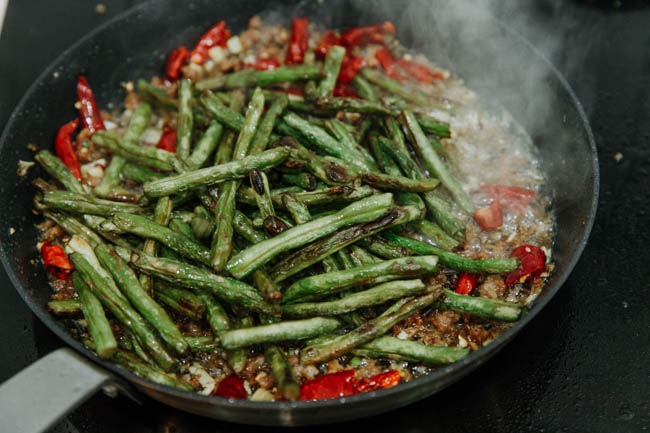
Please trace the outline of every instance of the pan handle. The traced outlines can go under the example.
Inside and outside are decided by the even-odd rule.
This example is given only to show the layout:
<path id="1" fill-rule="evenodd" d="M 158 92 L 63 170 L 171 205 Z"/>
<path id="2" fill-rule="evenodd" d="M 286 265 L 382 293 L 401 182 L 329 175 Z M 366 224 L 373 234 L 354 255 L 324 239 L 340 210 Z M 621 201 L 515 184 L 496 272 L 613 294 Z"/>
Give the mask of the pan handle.
<path id="1" fill-rule="evenodd" d="M 86 400 L 103 386 L 109 386 L 115 383 L 115 378 L 109 373 L 69 348 L 61 348 L 38 360 L 0 385 L 0 425 L 3 431 L 9 431 L 19 433 L 33 433 L 45 431 Z"/>

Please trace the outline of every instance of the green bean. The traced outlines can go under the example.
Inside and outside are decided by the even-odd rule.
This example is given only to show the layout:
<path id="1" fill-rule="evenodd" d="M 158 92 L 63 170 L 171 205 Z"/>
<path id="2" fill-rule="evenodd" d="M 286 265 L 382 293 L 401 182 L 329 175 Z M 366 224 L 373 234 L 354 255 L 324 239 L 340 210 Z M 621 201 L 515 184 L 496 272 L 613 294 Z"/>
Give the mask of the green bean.
<path id="1" fill-rule="evenodd" d="M 438 303 L 439 308 L 453 310 L 492 320 L 510 322 L 518 320 L 523 310 L 523 306 L 519 304 L 491 299 L 458 294 L 450 290 L 445 290 L 445 298 Z"/>
<path id="2" fill-rule="evenodd" d="M 376 284 L 407 277 L 417 277 L 435 273 L 437 269 L 438 258 L 434 256 L 423 256 L 421 257 L 407 257 L 384 261 L 344 270 L 306 277 L 295 282 L 285 290 L 283 297 L 283 303 L 290 303 L 303 302 L 328 296 L 350 287 L 368 284 Z"/>
<path id="3" fill-rule="evenodd" d="M 343 297 L 339 299 L 325 302 L 311 302 L 291 304 L 283 306 L 283 316 L 294 318 L 303 317 L 336 315 L 357 310 L 361 308 L 382 304 L 390 300 L 397 299 L 406 296 L 420 295 L 426 293 L 426 287 L 421 280 L 405 280 L 403 281 L 393 281 L 384 283 L 367 290 L 354 293 Z"/>
<path id="4" fill-rule="evenodd" d="M 374 102 L 379 101 L 379 97 L 378 97 L 376 92 L 372 85 L 360 75 L 358 73 L 352 80 L 351 82 L 355 89 L 362 99 Z"/>
<path id="5" fill-rule="evenodd" d="M 182 234 L 176 232 L 145 217 L 123 213 L 117 213 L 113 219 L 114 224 L 122 230 L 146 238 L 155 240 L 175 251 L 183 256 L 207 265 L 210 263 L 209 252 L 204 246 Z"/>
<path id="6" fill-rule="evenodd" d="M 214 299 L 213 295 L 204 289 L 200 289 L 198 292 L 198 297 L 205 306 L 207 319 L 212 330 L 216 333 L 223 330 L 229 329 L 231 326 L 230 320 L 224 308 Z"/>
<path id="7" fill-rule="evenodd" d="M 331 342 L 317 344 L 308 346 L 301 350 L 300 359 L 303 364 L 310 364 L 326 361 L 335 358 L 344 354 L 356 347 L 371 341 L 384 334 L 396 324 L 420 310 L 430 305 L 438 299 L 442 295 L 442 290 L 436 290 L 414 299 L 403 305 L 400 309 L 393 313 L 385 316 L 380 316 L 365 323 L 351 332 L 337 337 Z"/>
<path id="8" fill-rule="evenodd" d="M 342 203 L 349 202 L 353 202 L 371 196 L 376 191 L 371 188 L 366 186 L 356 186 L 352 187 L 346 186 L 333 186 L 333 187 L 307 192 L 295 192 L 291 194 L 307 206 L 313 206 L 338 202 Z M 240 202 L 252 205 L 256 204 L 254 194 L 251 188 L 246 187 L 242 187 L 238 193 L 237 198 Z M 271 190 L 271 198 L 274 204 L 278 206 L 282 206 L 282 198 L 285 193 L 282 189 L 281 191 Z"/>
<path id="9" fill-rule="evenodd" d="M 270 345 L 265 348 L 265 355 L 267 360 L 271 367 L 271 370 L 276 382 L 279 394 L 286 400 L 298 400 L 300 392 L 300 387 L 295 377 L 293 368 L 286 358 L 282 350 L 278 346 Z"/>
<path id="10" fill-rule="evenodd" d="M 160 197 L 154 210 L 153 222 L 162 226 L 167 226 L 169 223 L 173 207 L 173 201 L 168 197 Z M 150 255 L 157 255 L 159 250 L 159 244 L 153 239 L 148 239 L 144 241 L 143 252 Z M 147 275 L 142 274 L 139 278 L 139 281 L 143 289 L 148 293 L 153 293 L 153 280 Z"/>
<path id="11" fill-rule="evenodd" d="M 303 189 L 310 191 L 316 190 L 317 184 L 317 180 L 312 174 L 301 172 L 303 173 L 288 173 L 282 174 L 281 178 L 282 182 L 292 185 L 298 186 Z"/>
<path id="12" fill-rule="evenodd" d="M 118 137 L 110 131 L 100 130 L 93 134 L 92 141 L 96 144 L 102 147 L 106 147 L 112 152 L 123 157 L 127 160 L 151 167 L 167 171 L 172 171 L 175 158 L 173 154 L 164 150 L 153 147 L 145 146 L 139 146 L 135 144 L 126 142 Z"/>
<path id="13" fill-rule="evenodd" d="M 178 353 L 182 354 L 187 351 L 188 347 L 180 332 L 174 323 L 169 317 L 163 308 L 154 301 L 140 285 L 137 277 L 134 273 L 121 258 L 105 245 L 98 245 L 95 249 L 95 253 L 103 267 L 110 272 L 118 286 L 138 312 L 159 332 L 163 340 Z"/>
<path id="14" fill-rule="evenodd" d="M 219 338 L 223 347 L 227 349 L 246 347 L 257 344 L 306 339 L 319 335 L 333 331 L 341 326 L 341 322 L 334 318 L 316 317 L 308 319 L 281 322 L 272 324 L 234 330 L 224 331 L 219 333 Z"/>
<path id="15" fill-rule="evenodd" d="M 400 114 L 400 120 L 409 132 L 413 144 L 420 157 L 422 162 L 432 175 L 436 176 L 450 192 L 463 211 L 471 215 L 474 211 L 475 207 L 470 197 L 464 190 L 458 180 L 454 178 L 440 158 L 437 155 L 431 144 L 422 131 L 412 111 L 405 109 Z"/>
<path id="16" fill-rule="evenodd" d="M 177 312 L 188 317 L 193 320 L 199 320 L 205 315 L 206 306 L 197 295 L 187 290 L 168 284 L 163 281 L 156 281 L 156 289 L 154 293 L 155 298 Z"/>
<path id="17" fill-rule="evenodd" d="M 315 66 L 303 65 L 298 65 L 294 66 L 282 66 L 272 70 L 257 71 L 253 69 L 246 69 L 219 77 L 200 81 L 196 85 L 197 90 L 216 89 L 222 88 L 229 89 L 241 87 L 264 86 L 285 82 L 314 79 L 319 78 L 322 74 L 319 68 Z"/>
<path id="18" fill-rule="evenodd" d="M 237 305 L 250 310 L 275 315 L 279 315 L 279 307 L 268 304 L 254 288 L 240 281 L 218 275 L 201 268 L 174 260 L 154 257 L 138 253 L 131 253 L 126 250 L 118 250 L 118 253 L 129 259 L 130 263 L 141 271 L 175 284 L 188 288 L 207 290 L 220 300 L 231 305 Z"/>
<path id="19" fill-rule="evenodd" d="M 448 267 L 459 271 L 478 274 L 481 273 L 500 273 L 513 271 L 518 267 L 519 263 L 518 259 L 510 258 L 475 260 L 453 253 L 429 244 L 398 235 L 391 232 L 385 232 L 383 236 L 400 246 L 407 248 L 419 254 L 432 254 L 438 256 L 440 263 Z"/>
<path id="20" fill-rule="evenodd" d="M 192 152 L 187 159 L 186 162 L 190 169 L 200 169 L 208 160 L 208 159 L 215 149 L 223 131 L 223 128 L 219 122 L 212 122 L 196 145 Z"/>
<path id="21" fill-rule="evenodd" d="M 273 148 L 257 155 L 246 157 L 240 160 L 230 162 L 215 166 L 187 172 L 174 176 L 169 176 L 163 179 L 148 182 L 143 185 L 145 193 L 150 197 L 159 197 L 169 195 L 180 192 L 191 190 L 207 185 L 211 185 L 234 179 L 245 177 L 252 168 L 265 169 L 279 164 L 287 158 L 289 154 L 288 150 L 281 148 Z"/>
<path id="22" fill-rule="evenodd" d="M 334 45 L 327 52 L 324 63 L 324 69 L 325 75 L 319 83 L 317 89 L 316 94 L 320 97 L 324 97 L 331 96 L 337 80 L 342 62 L 346 52 L 345 48 L 340 46 Z"/>
<path id="23" fill-rule="evenodd" d="M 74 176 L 63 162 L 56 156 L 47 150 L 41 150 L 34 157 L 44 169 L 48 173 L 68 190 L 80 194 L 87 194 L 88 192 L 86 188 Z"/>
<path id="24" fill-rule="evenodd" d="M 262 232 L 255 229 L 252 223 L 249 218 L 242 213 L 236 210 L 234 214 L 233 223 L 234 232 L 241 236 L 248 241 L 255 244 L 263 241 L 268 238 L 266 234 Z"/>
<path id="25" fill-rule="evenodd" d="M 405 192 L 426 192 L 434 190 L 440 182 L 438 179 L 430 179 L 412 180 L 406 177 L 400 176 L 394 176 L 378 173 L 362 173 L 361 178 L 362 182 L 379 189 L 384 189 Z"/>
<path id="26" fill-rule="evenodd" d="M 55 190 L 44 193 L 42 201 L 47 206 L 66 211 L 76 213 L 97 215 L 110 216 L 120 212 L 130 212 L 136 214 L 144 213 L 145 209 L 137 205 L 93 198 L 88 196 L 68 191 Z"/>
<path id="27" fill-rule="evenodd" d="M 175 377 L 164 372 L 157 368 L 143 362 L 135 355 L 119 348 L 115 353 L 112 358 L 116 363 L 131 371 L 135 374 L 139 376 L 160 384 L 176 388 L 187 391 L 194 391 L 194 388 L 188 384 L 179 380 Z"/>
<path id="28" fill-rule="evenodd" d="M 53 314 L 58 316 L 62 316 L 73 315 L 81 312 L 81 301 L 78 299 L 67 299 L 63 300 L 54 300 L 48 301 L 47 306 L 49 311 Z"/>
<path id="29" fill-rule="evenodd" d="M 74 286 L 79 296 L 78 303 L 87 322 L 88 331 L 95 345 L 95 351 L 100 358 L 106 359 L 112 356 L 117 348 L 117 342 L 113 334 L 111 326 L 107 318 L 100 302 L 90 290 L 79 273 L 74 271 L 72 278 Z"/>
<path id="30" fill-rule="evenodd" d="M 430 116 L 422 115 L 418 115 L 417 120 L 421 128 L 425 131 L 436 135 L 441 138 L 446 138 L 450 137 L 450 133 L 449 124 L 438 120 Z"/>
<path id="31" fill-rule="evenodd" d="M 277 282 L 281 281 L 322 260 L 326 257 L 351 244 L 388 228 L 411 221 L 420 217 L 420 213 L 417 209 L 410 207 L 395 207 L 390 210 L 388 214 L 373 221 L 356 225 L 339 231 L 325 238 L 311 244 L 293 253 L 274 265 L 270 272 L 271 277 Z"/>
<path id="32" fill-rule="evenodd" d="M 325 122 L 327 129 L 343 144 L 350 149 L 362 155 L 366 163 L 370 167 L 375 171 L 379 170 L 372 156 L 364 147 L 360 146 L 353 135 L 353 132 L 346 129 L 348 124 L 333 118 Z"/>
<path id="33" fill-rule="evenodd" d="M 271 239 L 266 240 L 250 247 L 231 258 L 226 267 L 233 276 L 240 278 L 247 275 L 253 270 L 267 262 L 276 255 L 293 248 L 301 246 L 332 233 L 342 227 L 356 223 L 367 222 L 381 217 L 387 213 L 392 200 L 392 194 L 382 194 L 384 195 L 371 196 L 351 204 L 345 208 L 333 215 L 317 219 L 307 223 L 292 228 Z"/>
<path id="34" fill-rule="evenodd" d="M 178 88 L 178 119 L 177 132 L 176 155 L 183 161 L 189 157 L 191 148 L 191 141 L 194 121 L 192 111 L 192 81 L 188 78 L 180 80 Z"/>
<path id="35" fill-rule="evenodd" d="M 301 200 L 297 199 L 294 195 L 288 193 L 282 195 L 282 200 L 284 208 L 288 211 L 294 221 L 298 224 L 302 224 L 307 222 L 311 220 L 311 215 L 307 207 Z"/>
<path id="36" fill-rule="evenodd" d="M 413 362 L 421 362 L 427 365 L 434 366 L 456 362 L 468 355 L 470 350 L 466 348 L 457 347 L 435 346 L 428 346 L 417 342 L 405 340 L 390 336 L 382 336 L 353 350 L 352 353 L 367 357 L 378 358 L 392 358 L 396 354 L 401 361 L 401 359 Z"/>
<path id="37" fill-rule="evenodd" d="M 368 68 L 363 68 L 360 73 L 365 79 L 382 88 L 422 107 L 438 107 L 439 105 L 416 90 L 408 88 L 402 84 L 388 77 L 382 73 L 376 70 Z"/>
<path id="38" fill-rule="evenodd" d="M 62 213 L 44 210 L 42 212 L 43 216 L 53 221 L 69 234 L 72 235 L 77 235 L 93 246 L 102 243 L 102 240 L 98 234 L 76 219 L 72 217 Z"/>
<path id="39" fill-rule="evenodd" d="M 123 167 L 121 173 L 124 178 L 133 180 L 137 182 L 143 183 L 158 179 L 165 177 L 163 173 L 156 172 L 146 167 L 135 164 L 130 163 L 126 163 Z"/>
<path id="40" fill-rule="evenodd" d="M 451 251 L 459 245 L 459 242 L 450 236 L 437 224 L 424 219 L 412 223 L 412 227 L 424 234 L 427 238 L 437 246 L 445 250 Z"/>
<path id="41" fill-rule="evenodd" d="M 386 259 L 394 259 L 406 257 L 414 254 L 414 252 L 408 249 L 395 244 L 386 240 L 379 236 L 373 236 L 362 240 L 358 243 L 361 245 L 373 254 Z"/>
<path id="42" fill-rule="evenodd" d="M 220 350 L 220 346 L 213 336 L 186 336 L 184 337 L 193 353 L 212 352 L 216 352 Z"/>
<path id="43" fill-rule="evenodd" d="M 364 155 L 353 149 L 350 149 L 332 137 L 324 130 L 293 113 L 288 113 L 283 116 L 283 120 L 290 126 L 297 130 L 306 137 L 310 144 L 325 153 L 342 159 L 353 166 L 357 169 L 363 171 L 372 171 L 374 167 L 367 163 Z"/>
<path id="44" fill-rule="evenodd" d="M 288 102 L 286 95 L 283 97 L 278 97 L 273 101 L 260 122 L 251 144 L 249 154 L 254 155 L 261 153 L 266 149 L 272 132 L 279 117 L 287 106 Z"/>

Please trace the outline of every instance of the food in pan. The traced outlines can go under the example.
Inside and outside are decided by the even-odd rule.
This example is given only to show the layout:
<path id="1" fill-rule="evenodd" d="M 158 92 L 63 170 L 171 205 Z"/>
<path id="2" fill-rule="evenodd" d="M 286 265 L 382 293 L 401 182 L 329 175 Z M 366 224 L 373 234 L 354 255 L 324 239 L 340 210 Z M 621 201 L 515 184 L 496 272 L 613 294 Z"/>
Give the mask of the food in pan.
<path id="1" fill-rule="evenodd" d="M 256 15 L 243 33 L 233 37 L 223 20 L 207 31 L 191 50 L 181 46 L 169 53 L 162 76 L 125 83 L 124 106 L 108 113 L 84 76 L 79 77 L 76 104 L 80 116 L 59 128 L 53 151 L 41 149 L 35 157 L 50 178 L 36 178 L 35 209 L 45 217 L 38 246 L 54 290 L 48 309 L 67 322 L 72 333 L 99 356 L 158 383 L 208 395 L 261 401 L 326 399 L 388 388 L 459 360 L 493 340 L 522 316 L 539 293 L 552 267 L 553 218 L 538 161 L 529 137 L 503 109 L 487 104 L 466 87 L 460 77 L 401 46 L 390 22 L 338 31 L 323 30 L 305 18 L 294 18 L 290 28 L 266 24 Z"/>

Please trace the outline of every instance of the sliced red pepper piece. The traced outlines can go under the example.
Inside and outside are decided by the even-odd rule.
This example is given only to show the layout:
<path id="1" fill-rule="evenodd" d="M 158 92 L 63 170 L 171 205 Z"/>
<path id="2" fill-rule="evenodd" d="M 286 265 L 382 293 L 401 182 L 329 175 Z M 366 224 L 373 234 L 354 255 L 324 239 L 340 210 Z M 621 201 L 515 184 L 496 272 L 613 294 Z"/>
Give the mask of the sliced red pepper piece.
<path id="1" fill-rule="evenodd" d="M 165 68 L 166 76 L 172 80 L 177 80 L 179 77 L 181 67 L 183 66 L 190 57 L 190 53 L 188 49 L 184 46 L 179 46 L 170 53 L 167 59 Z"/>
<path id="2" fill-rule="evenodd" d="M 262 58 L 253 63 L 247 63 L 245 68 L 253 68 L 257 70 L 273 70 L 277 68 L 281 65 L 277 59 L 271 58 Z"/>
<path id="3" fill-rule="evenodd" d="M 304 92 L 302 88 L 290 88 L 288 89 L 276 89 L 279 91 L 284 93 L 289 94 L 300 96 L 304 96 Z"/>
<path id="4" fill-rule="evenodd" d="M 80 103 L 79 111 L 83 127 L 88 128 L 92 134 L 93 133 L 98 130 L 104 130 L 105 128 L 104 123 L 94 97 L 92 89 L 90 87 L 88 82 L 85 77 L 79 75 L 77 86 L 77 96 Z"/>
<path id="5" fill-rule="evenodd" d="M 57 134 L 55 141 L 55 151 L 57 155 L 68 168 L 77 180 L 81 181 L 82 179 L 80 168 L 74 146 L 73 147 L 71 136 L 78 126 L 79 119 L 78 118 L 61 126 Z"/>
<path id="6" fill-rule="evenodd" d="M 323 36 L 319 44 L 315 50 L 316 54 L 321 57 L 325 57 L 332 46 L 336 45 L 345 46 L 341 39 L 336 33 L 329 29 Z"/>
<path id="7" fill-rule="evenodd" d="M 225 47 L 227 42 L 231 35 L 229 30 L 226 27 L 226 22 L 222 20 L 212 27 L 200 38 L 190 55 L 192 62 L 199 64 L 203 64 L 209 57 L 209 50 L 215 46 Z"/>
<path id="8" fill-rule="evenodd" d="M 500 201 L 496 200 L 488 207 L 483 208 L 476 210 L 473 216 L 475 220 L 480 227 L 484 231 L 500 227 L 503 222 L 503 216 Z"/>
<path id="9" fill-rule="evenodd" d="M 388 76 L 398 81 L 404 81 L 409 78 L 401 73 L 400 73 L 392 56 L 390 52 L 387 48 L 383 47 L 375 51 L 375 56 L 378 61 Z"/>
<path id="10" fill-rule="evenodd" d="M 398 385 L 401 379 L 399 372 L 396 370 L 392 370 L 387 372 L 374 375 L 368 378 L 364 378 L 360 380 L 355 384 L 354 388 L 357 393 L 364 392 L 369 392 L 381 389 L 389 388 Z"/>
<path id="11" fill-rule="evenodd" d="M 536 195 L 534 191 L 518 187 L 499 185 L 489 185 L 485 184 L 480 187 L 481 189 L 486 195 L 495 199 L 499 199 L 503 206 L 510 211 L 522 215 L 530 203 Z"/>
<path id="12" fill-rule="evenodd" d="M 41 245 L 41 250 L 40 250 L 45 267 L 56 277 L 60 279 L 67 279 L 73 269 L 71 264 L 65 254 L 63 249 L 59 246 L 46 242 Z"/>
<path id="13" fill-rule="evenodd" d="M 544 271 L 546 262 L 546 256 L 543 250 L 539 247 L 532 245 L 523 245 L 518 247 L 510 254 L 510 258 L 517 258 L 521 261 L 519 267 L 515 270 L 505 275 L 505 283 L 507 287 L 511 286 L 518 283 L 522 283 L 537 277 Z"/>
<path id="14" fill-rule="evenodd" d="M 337 83 L 333 91 L 333 95 L 335 96 L 344 97 L 361 98 L 358 94 L 351 86 L 346 84 Z"/>
<path id="15" fill-rule="evenodd" d="M 352 28 L 347 31 L 341 36 L 341 40 L 348 46 L 374 44 L 384 44 L 383 36 L 386 34 L 392 34 L 395 32 L 395 28 L 392 23 L 386 21 L 385 23 L 369 26 Z"/>
<path id="16" fill-rule="evenodd" d="M 365 62 L 364 58 L 360 56 L 350 56 L 346 53 L 343 59 L 340 70 L 338 80 L 339 83 L 344 85 L 349 83 L 357 74 L 362 67 L 364 66 Z"/>
<path id="17" fill-rule="evenodd" d="M 248 394 L 245 389 L 243 384 L 243 380 L 233 374 L 223 379 L 218 385 L 213 392 L 212 395 L 220 396 L 225 398 L 242 399 L 246 399 Z"/>
<path id="18" fill-rule="evenodd" d="M 176 131 L 177 130 L 165 127 L 159 141 L 156 146 L 158 149 L 162 149 L 175 154 L 176 146 Z"/>
<path id="19" fill-rule="evenodd" d="M 463 295 L 467 295 L 471 293 L 477 285 L 478 279 L 478 275 L 466 273 L 462 273 L 459 278 L 455 291 L 457 293 Z"/>
<path id="20" fill-rule="evenodd" d="M 347 396 L 355 394 L 354 370 L 344 370 L 339 372 L 319 376 L 303 383 L 300 390 L 300 400 L 322 400 Z"/>
<path id="21" fill-rule="evenodd" d="M 433 71 L 429 68 L 416 62 L 415 62 L 402 58 L 396 60 L 397 64 L 408 73 L 418 80 L 422 82 L 429 83 L 435 79 L 440 80 L 445 79 L 442 73 L 438 71 Z"/>
<path id="22" fill-rule="evenodd" d="M 308 28 L 309 22 L 308 18 L 293 18 L 292 23 L 292 30 L 286 61 L 287 64 L 299 64 L 303 62 L 304 56 L 308 48 Z"/>

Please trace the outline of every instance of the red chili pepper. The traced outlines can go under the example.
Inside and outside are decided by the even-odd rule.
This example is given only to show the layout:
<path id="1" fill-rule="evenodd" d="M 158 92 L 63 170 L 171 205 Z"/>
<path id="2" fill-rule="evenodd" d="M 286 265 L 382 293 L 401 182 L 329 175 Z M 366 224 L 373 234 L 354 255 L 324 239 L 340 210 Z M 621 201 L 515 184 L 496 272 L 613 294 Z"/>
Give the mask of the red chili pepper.
<path id="1" fill-rule="evenodd" d="M 319 376 L 303 383 L 300 390 L 300 400 L 321 400 L 347 396 L 355 394 L 354 370 L 344 370 L 339 372 Z"/>
<path id="2" fill-rule="evenodd" d="M 507 287 L 533 279 L 539 276 L 545 270 L 546 256 L 542 249 L 533 245 L 523 245 L 518 247 L 510 254 L 510 258 L 517 258 L 521 261 L 519 267 L 515 270 L 505 275 L 505 283 Z"/>
<path id="3" fill-rule="evenodd" d="M 79 110 L 82 121 L 83 127 L 88 128 L 92 134 L 93 133 L 98 130 L 104 130 L 105 128 L 101 114 L 94 98 L 93 92 L 84 76 L 79 76 L 77 86 L 77 96 L 81 106 Z"/>
<path id="4" fill-rule="evenodd" d="M 242 399 L 247 399 L 247 393 L 243 385 L 243 380 L 238 377 L 234 375 L 232 375 L 225 378 L 221 381 L 213 392 L 212 395 L 220 396 L 225 398 Z"/>
<path id="5" fill-rule="evenodd" d="M 533 191 L 518 187 L 499 185 L 481 185 L 481 189 L 486 195 L 495 199 L 499 199 L 503 206 L 507 209 L 520 215 L 523 214 L 530 203 L 537 194 Z"/>
<path id="6" fill-rule="evenodd" d="M 165 150 L 172 153 L 175 153 L 176 147 L 176 131 L 177 130 L 165 127 L 161 136 L 158 143 L 157 142 L 156 148 Z"/>
<path id="7" fill-rule="evenodd" d="M 370 26 L 353 28 L 347 31 L 341 36 L 341 40 L 348 46 L 374 44 L 384 44 L 383 35 L 388 34 L 392 34 L 395 32 L 395 28 L 392 23 L 386 21 L 385 23 Z"/>
<path id="8" fill-rule="evenodd" d="M 466 273 L 462 273 L 459 278 L 455 291 L 457 293 L 462 295 L 466 295 L 470 294 L 477 284 L 478 279 L 478 275 Z"/>
<path id="9" fill-rule="evenodd" d="M 167 59 L 165 69 L 167 77 L 173 80 L 178 80 L 180 71 L 181 68 L 189 58 L 190 54 L 188 50 L 185 46 L 179 46 L 170 53 Z"/>
<path id="10" fill-rule="evenodd" d="M 253 63 L 247 63 L 245 68 L 254 68 L 258 70 L 273 70 L 279 67 L 281 63 L 277 59 L 271 58 L 262 58 Z"/>
<path id="11" fill-rule="evenodd" d="M 440 80 L 445 78 L 442 73 L 438 71 L 433 71 L 427 67 L 418 63 L 402 58 L 396 60 L 397 64 L 408 73 L 418 80 L 422 82 L 429 83 L 435 79 Z"/>
<path id="12" fill-rule="evenodd" d="M 212 27 L 201 37 L 192 51 L 190 56 L 193 62 L 199 64 L 203 64 L 209 57 L 209 51 L 211 47 L 218 46 L 225 47 L 227 42 L 230 37 L 230 32 L 226 27 L 226 22 L 222 20 Z"/>
<path id="13" fill-rule="evenodd" d="M 404 81 L 409 78 L 401 73 L 400 73 L 392 56 L 390 52 L 387 48 L 384 47 L 379 49 L 375 52 L 375 56 L 388 76 L 398 81 Z"/>
<path id="14" fill-rule="evenodd" d="M 78 118 L 61 126 L 57 134 L 55 141 L 55 151 L 57 155 L 68 168 L 77 180 L 81 181 L 82 179 L 80 168 L 75 150 L 71 138 L 71 134 L 76 130 L 79 120 Z"/>
<path id="15" fill-rule="evenodd" d="M 359 56 L 350 56 L 346 53 L 343 59 L 340 70 L 338 80 L 339 83 L 344 85 L 348 83 L 356 76 L 359 71 L 364 65 L 365 61 L 363 57 Z"/>
<path id="16" fill-rule="evenodd" d="M 321 57 L 325 57 L 332 46 L 337 45 L 343 46 L 344 45 L 340 37 L 336 33 L 329 29 L 324 35 L 319 43 L 319 44 L 315 50 L 315 53 Z"/>
<path id="17" fill-rule="evenodd" d="M 308 48 L 308 26 L 309 22 L 308 18 L 294 18 L 292 22 L 292 30 L 286 61 L 287 64 L 298 64 L 302 63 L 305 54 Z"/>
<path id="18" fill-rule="evenodd" d="M 358 98 L 360 97 L 356 91 L 350 86 L 346 84 L 345 85 L 337 82 L 336 86 L 333 90 L 333 96 Z"/>
<path id="19" fill-rule="evenodd" d="M 401 379 L 399 372 L 396 370 L 392 370 L 385 373 L 374 375 L 368 378 L 364 378 L 360 380 L 355 384 L 354 388 L 357 393 L 374 391 L 379 389 L 383 389 L 398 385 Z"/>
<path id="20" fill-rule="evenodd" d="M 500 227 L 503 222 L 503 216 L 500 202 L 497 198 L 489 207 L 482 208 L 475 211 L 473 216 L 475 220 L 480 227 L 484 231 Z"/>
<path id="21" fill-rule="evenodd" d="M 45 267 L 55 276 L 60 279 L 67 279 L 73 268 L 65 254 L 63 249 L 59 246 L 46 242 L 41 245 L 41 253 Z"/>

